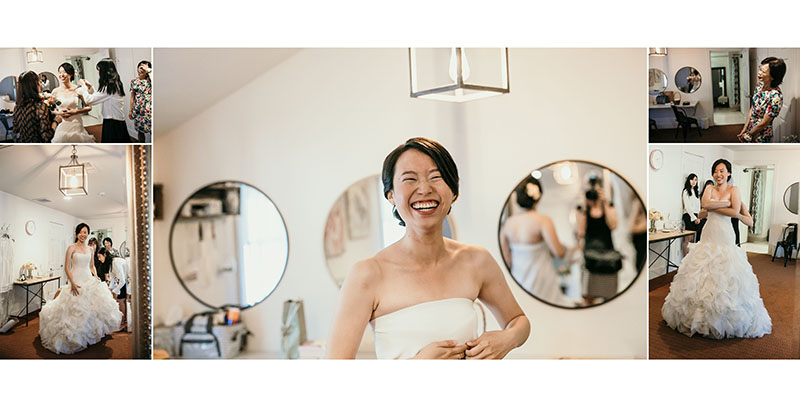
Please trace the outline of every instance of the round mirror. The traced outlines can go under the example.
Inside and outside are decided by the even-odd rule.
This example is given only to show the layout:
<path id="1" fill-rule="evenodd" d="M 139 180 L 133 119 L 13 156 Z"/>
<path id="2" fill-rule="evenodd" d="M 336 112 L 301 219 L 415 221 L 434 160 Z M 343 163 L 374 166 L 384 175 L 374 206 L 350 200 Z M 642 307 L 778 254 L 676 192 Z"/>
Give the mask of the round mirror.
<path id="1" fill-rule="evenodd" d="M 42 92 L 51 92 L 59 86 L 59 82 L 55 74 L 48 72 L 43 72 L 38 75 L 40 75 L 40 79 L 42 83 Z"/>
<path id="2" fill-rule="evenodd" d="M 399 221 L 392 215 L 392 205 L 383 197 L 383 185 L 379 175 L 374 175 L 365 178 L 351 185 L 337 198 L 329 212 L 326 223 L 323 241 L 327 267 L 331 276 L 338 286 L 341 286 L 347 274 L 358 261 L 371 257 L 384 248 L 400 240 L 405 235 L 405 227 L 399 225 Z M 455 233 L 452 221 L 452 217 L 448 215 L 443 224 L 443 235 L 448 238 L 455 239 Z"/>
<path id="3" fill-rule="evenodd" d="M 244 309 L 258 304 L 270 295 L 282 278 L 288 259 L 288 234 L 283 218 L 274 203 L 262 192 L 253 186 L 237 181 L 229 181 L 210 184 L 195 192 L 182 203 L 174 219 L 170 233 L 170 255 L 174 271 L 184 288 L 199 302 L 211 308 L 234 306 Z"/>
<path id="4" fill-rule="evenodd" d="M 584 308 L 603 304 L 615 298 L 629 288 L 644 268 L 647 255 L 647 221 L 644 203 L 631 185 L 617 173 L 602 165 L 584 161 L 561 161 L 544 166 L 526 175 L 508 196 L 500 217 L 498 238 L 504 263 L 519 286 L 535 298 L 547 304 L 568 309 Z"/>
<path id="5" fill-rule="evenodd" d="M 16 98 L 16 76 L 8 76 L 0 81 L 0 100 L 7 102 L 15 102 Z"/>
<path id="6" fill-rule="evenodd" d="M 785 190 L 783 199 L 785 207 L 791 212 L 796 215 L 798 214 L 798 209 L 800 198 L 800 183 L 796 182 L 792 184 Z"/>
<path id="7" fill-rule="evenodd" d="M 693 67 L 686 66 L 678 70 L 675 76 L 675 83 L 677 88 L 684 93 L 691 93 L 695 92 L 700 88 L 702 81 L 699 71 Z"/>
<path id="8" fill-rule="evenodd" d="M 651 95 L 656 95 L 664 91 L 667 87 L 668 81 L 667 76 L 664 72 L 659 69 L 655 68 L 651 68 L 648 72 L 648 93 Z"/>

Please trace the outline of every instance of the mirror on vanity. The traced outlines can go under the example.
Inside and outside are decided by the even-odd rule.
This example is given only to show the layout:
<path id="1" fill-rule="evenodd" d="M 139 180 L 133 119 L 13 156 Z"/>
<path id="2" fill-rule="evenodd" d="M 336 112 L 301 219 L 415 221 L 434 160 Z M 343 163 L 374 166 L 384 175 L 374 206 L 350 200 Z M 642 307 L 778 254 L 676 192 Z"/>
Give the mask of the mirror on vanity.
<path id="1" fill-rule="evenodd" d="M 396 242 L 405 235 L 405 229 L 392 214 L 392 205 L 383 197 L 383 185 L 379 175 L 372 175 L 353 183 L 336 199 L 327 217 L 323 241 L 327 267 L 332 278 L 338 286 L 341 286 L 347 274 L 358 261 L 371 257 L 384 248 Z M 451 216 L 447 215 L 443 224 L 443 236 L 455 240 L 455 232 Z"/>
<path id="2" fill-rule="evenodd" d="M 678 70 L 675 75 L 675 83 L 677 88 L 684 93 L 694 93 L 699 89 L 702 83 L 702 78 L 699 72 L 695 67 L 685 66 Z"/>
<path id="3" fill-rule="evenodd" d="M 800 183 L 796 182 L 788 186 L 784 193 L 783 200 L 785 206 L 787 210 L 796 215 L 798 214 L 798 209 L 800 197 Z"/>
<path id="4" fill-rule="evenodd" d="M 573 160 L 551 163 L 526 174 L 510 193 L 501 212 L 498 230 L 498 240 L 504 262 L 512 277 L 521 288 L 535 298 L 549 305 L 569 309 L 587 308 L 605 303 L 617 297 L 630 287 L 642 271 L 647 257 L 647 216 L 643 201 L 631 184 L 613 170 L 603 165 L 586 161 Z"/>
<path id="5" fill-rule="evenodd" d="M 232 306 L 244 309 L 254 306 L 268 297 L 278 285 L 286 269 L 289 247 L 287 227 L 279 210 L 266 194 L 251 185 L 237 181 L 225 181 L 207 185 L 190 195 L 180 207 L 173 221 L 170 234 L 170 255 L 173 268 L 181 284 L 194 299 L 211 308 L 220 308 Z"/>
<path id="6" fill-rule="evenodd" d="M 657 95 L 666 90 L 668 84 L 668 80 L 667 76 L 664 72 L 659 69 L 655 68 L 650 68 L 648 72 L 648 93 L 651 95 Z"/>

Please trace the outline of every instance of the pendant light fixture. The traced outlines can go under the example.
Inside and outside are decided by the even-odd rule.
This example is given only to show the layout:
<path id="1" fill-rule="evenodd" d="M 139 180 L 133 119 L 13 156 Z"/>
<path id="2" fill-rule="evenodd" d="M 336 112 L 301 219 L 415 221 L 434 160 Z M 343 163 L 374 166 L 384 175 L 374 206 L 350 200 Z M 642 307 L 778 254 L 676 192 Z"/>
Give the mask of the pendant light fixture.
<path id="1" fill-rule="evenodd" d="M 441 48 L 435 49 L 409 48 L 410 88 L 410 97 L 453 102 L 464 102 L 509 93 L 508 48 L 485 49 L 481 48 Z"/>
<path id="2" fill-rule="evenodd" d="M 27 63 L 43 63 L 43 55 L 42 51 L 38 51 L 37 48 L 33 47 L 31 51 L 26 52 L 26 55 Z"/>
<path id="3" fill-rule="evenodd" d="M 667 48 L 648 48 L 648 56 L 667 56 Z"/>
<path id="4" fill-rule="evenodd" d="M 75 145 L 73 145 L 71 160 L 66 166 L 59 166 L 59 189 L 64 196 L 69 196 L 88 195 L 88 177 L 86 165 L 79 163 Z"/>

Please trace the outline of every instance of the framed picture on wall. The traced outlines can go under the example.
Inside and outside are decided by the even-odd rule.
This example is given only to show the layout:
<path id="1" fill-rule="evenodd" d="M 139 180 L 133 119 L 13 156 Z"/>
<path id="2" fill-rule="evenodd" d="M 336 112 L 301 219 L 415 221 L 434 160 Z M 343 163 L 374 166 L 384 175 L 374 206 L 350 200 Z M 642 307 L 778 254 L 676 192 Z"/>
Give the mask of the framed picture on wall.
<path id="1" fill-rule="evenodd" d="M 339 256 L 343 254 L 345 249 L 344 244 L 344 220 L 343 218 L 345 209 L 344 206 L 344 197 L 339 197 L 330 212 L 326 223 L 324 241 L 324 247 L 326 255 L 329 258 Z"/>
<path id="2" fill-rule="evenodd" d="M 346 194 L 347 198 L 347 214 L 349 231 L 349 235 L 352 240 L 368 237 L 370 231 L 372 211 L 370 207 L 369 192 L 369 188 L 372 184 L 368 182 L 360 182 L 353 185 L 348 189 Z"/>

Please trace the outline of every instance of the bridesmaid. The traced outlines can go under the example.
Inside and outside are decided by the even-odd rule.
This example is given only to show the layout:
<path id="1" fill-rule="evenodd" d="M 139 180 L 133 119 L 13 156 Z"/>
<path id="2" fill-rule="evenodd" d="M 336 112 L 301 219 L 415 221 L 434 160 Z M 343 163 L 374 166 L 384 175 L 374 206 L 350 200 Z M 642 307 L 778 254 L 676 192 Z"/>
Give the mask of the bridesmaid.
<path id="1" fill-rule="evenodd" d="M 14 131 L 18 136 L 18 141 L 24 143 L 49 143 L 53 139 L 57 124 L 61 122 L 62 118 L 53 114 L 41 97 L 41 82 L 38 75 L 32 71 L 27 71 L 20 74 L 17 84 L 17 100 L 14 115 Z"/>
<path id="2" fill-rule="evenodd" d="M 101 143 L 130 143 L 130 138 L 125 120 L 124 109 L 124 88 L 114 62 L 109 59 L 103 59 L 97 63 L 96 67 L 99 74 L 99 88 L 95 90 L 91 83 L 82 79 L 78 82 L 87 89 L 83 96 L 86 103 L 90 105 L 102 104 L 103 119 Z"/>
<path id="3" fill-rule="evenodd" d="M 144 60 L 138 63 L 137 69 L 138 77 L 131 80 L 130 90 L 131 92 L 129 119 L 134 121 L 134 126 L 138 135 L 138 141 L 142 143 L 146 142 L 146 135 L 152 134 L 152 126 L 151 122 L 152 118 L 152 81 L 150 75 L 152 71 L 152 64 L 148 61 Z"/>

